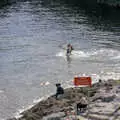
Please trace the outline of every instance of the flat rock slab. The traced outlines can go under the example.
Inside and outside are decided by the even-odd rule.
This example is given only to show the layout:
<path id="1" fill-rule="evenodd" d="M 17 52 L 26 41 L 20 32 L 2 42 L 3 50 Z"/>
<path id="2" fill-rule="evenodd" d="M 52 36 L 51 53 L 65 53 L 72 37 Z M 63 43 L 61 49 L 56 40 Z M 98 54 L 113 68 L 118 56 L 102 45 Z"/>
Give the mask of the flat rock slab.
<path id="1" fill-rule="evenodd" d="M 107 116 L 103 115 L 92 114 L 89 114 L 88 117 L 89 118 L 92 120 L 109 120 L 111 119 Z"/>
<path id="2" fill-rule="evenodd" d="M 63 112 L 57 112 L 59 113 L 54 113 L 43 118 L 42 120 L 61 120 L 61 118 L 65 117 L 65 113 Z"/>
<path id="3" fill-rule="evenodd" d="M 94 113 L 99 114 L 97 113 L 105 115 L 110 115 L 118 108 L 117 105 L 117 104 L 108 103 L 104 103 L 100 102 L 101 103 L 95 103 L 89 110 L 90 113 Z"/>

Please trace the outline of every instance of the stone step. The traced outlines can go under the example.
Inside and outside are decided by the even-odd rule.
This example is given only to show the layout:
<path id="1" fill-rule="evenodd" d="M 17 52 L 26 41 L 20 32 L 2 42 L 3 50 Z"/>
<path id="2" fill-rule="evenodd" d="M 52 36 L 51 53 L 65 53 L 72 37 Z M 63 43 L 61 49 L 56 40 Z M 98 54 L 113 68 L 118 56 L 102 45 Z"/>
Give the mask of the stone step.
<path id="1" fill-rule="evenodd" d="M 109 120 L 111 118 L 108 116 L 104 115 L 92 114 L 88 114 L 88 118 L 89 118 L 93 120 Z"/>
<path id="2" fill-rule="evenodd" d="M 81 116 L 77 116 L 77 120 L 88 120 L 88 119 Z"/>

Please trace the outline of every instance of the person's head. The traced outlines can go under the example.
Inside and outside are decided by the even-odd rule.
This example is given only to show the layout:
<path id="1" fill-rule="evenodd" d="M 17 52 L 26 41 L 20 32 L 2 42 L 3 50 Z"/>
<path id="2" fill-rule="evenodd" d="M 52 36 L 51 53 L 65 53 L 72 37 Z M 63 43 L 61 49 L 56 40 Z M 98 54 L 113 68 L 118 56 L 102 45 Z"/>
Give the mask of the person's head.
<path id="1" fill-rule="evenodd" d="M 61 86 L 61 85 L 62 84 L 58 83 L 57 82 L 56 87 Z"/>
<path id="2" fill-rule="evenodd" d="M 66 45 L 69 47 L 72 45 L 70 44 Z"/>

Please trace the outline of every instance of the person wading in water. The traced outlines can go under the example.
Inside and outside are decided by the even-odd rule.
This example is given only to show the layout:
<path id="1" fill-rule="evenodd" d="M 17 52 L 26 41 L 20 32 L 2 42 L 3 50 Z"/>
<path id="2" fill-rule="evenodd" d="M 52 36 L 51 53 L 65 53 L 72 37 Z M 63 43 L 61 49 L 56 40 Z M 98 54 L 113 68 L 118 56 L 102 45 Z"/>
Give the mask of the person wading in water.
<path id="1" fill-rule="evenodd" d="M 67 47 L 66 55 L 68 56 L 71 55 L 72 50 L 74 50 L 71 44 L 68 44 Z"/>

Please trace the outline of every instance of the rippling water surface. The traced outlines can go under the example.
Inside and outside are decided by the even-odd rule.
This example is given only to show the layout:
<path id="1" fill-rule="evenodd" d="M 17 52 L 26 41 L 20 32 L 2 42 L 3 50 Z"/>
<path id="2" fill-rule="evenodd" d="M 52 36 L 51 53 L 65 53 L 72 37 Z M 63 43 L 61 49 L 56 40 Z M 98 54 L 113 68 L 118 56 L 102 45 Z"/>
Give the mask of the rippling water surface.
<path id="1" fill-rule="evenodd" d="M 65 4 L 67 3 L 60 2 L 33 0 L 34 1 L 20 2 L 0 9 L 0 119 L 5 119 L 15 115 L 20 109 L 24 109 L 35 102 L 40 98 L 55 93 L 55 83 L 60 82 L 65 87 L 72 85 L 71 81 L 75 75 L 88 75 L 92 76 L 94 82 L 100 78 L 105 79 L 111 78 L 120 79 L 120 13 L 120 9 L 114 9 L 106 8 L 99 6 L 95 6 L 91 9 L 81 5 Z M 64 49 L 67 43 L 71 43 L 75 49 L 72 54 L 70 58 L 66 58 Z"/>

